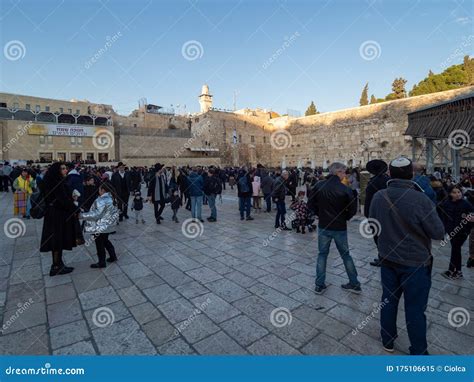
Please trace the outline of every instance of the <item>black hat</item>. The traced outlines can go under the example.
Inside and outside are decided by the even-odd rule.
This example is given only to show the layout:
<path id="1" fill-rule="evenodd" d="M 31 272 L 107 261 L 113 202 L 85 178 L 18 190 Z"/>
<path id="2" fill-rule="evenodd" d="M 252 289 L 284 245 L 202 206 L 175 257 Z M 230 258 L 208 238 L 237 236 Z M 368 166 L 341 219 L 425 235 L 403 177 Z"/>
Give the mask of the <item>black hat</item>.
<path id="1" fill-rule="evenodd" d="M 378 159 L 374 159 L 374 160 L 369 161 L 366 166 L 366 170 L 370 173 L 374 175 L 378 175 L 383 173 L 387 171 L 388 166 L 386 162 L 382 160 Z"/>
<path id="2" fill-rule="evenodd" d="M 120 161 L 119 163 L 118 161 L 117 167 L 125 166 L 125 164 L 124 163 Z"/>
<path id="3" fill-rule="evenodd" d="M 163 167 L 163 165 L 159 163 L 155 164 L 154 168 L 156 172 L 162 169 Z"/>
<path id="4" fill-rule="evenodd" d="M 390 173 L 390 177 L 394 179 L 407 179 L 409 180 L 413 178 L 413 165 L 412 161 L 407 158 L 403 157 L 399 157 L 391 161 L 389 167 Z"/>

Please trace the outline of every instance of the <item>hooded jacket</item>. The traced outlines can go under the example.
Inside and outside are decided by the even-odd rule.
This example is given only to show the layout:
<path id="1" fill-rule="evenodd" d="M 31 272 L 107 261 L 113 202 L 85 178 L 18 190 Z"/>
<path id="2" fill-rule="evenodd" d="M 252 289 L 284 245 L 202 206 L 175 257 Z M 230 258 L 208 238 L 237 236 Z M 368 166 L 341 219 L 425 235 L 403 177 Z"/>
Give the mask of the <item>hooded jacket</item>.
<path id="1" fill-rule="evenodd" d="M 85 221 L 85 232 L 92 234 L 109 233 L 114 232 L 119 218 L 119 211 L 113 203 L 113 200 L 110 193 L 104 193 L 103 195 L 98 197 L 94 202 L 89 212 L 82 213 L 81 216 Z"/>

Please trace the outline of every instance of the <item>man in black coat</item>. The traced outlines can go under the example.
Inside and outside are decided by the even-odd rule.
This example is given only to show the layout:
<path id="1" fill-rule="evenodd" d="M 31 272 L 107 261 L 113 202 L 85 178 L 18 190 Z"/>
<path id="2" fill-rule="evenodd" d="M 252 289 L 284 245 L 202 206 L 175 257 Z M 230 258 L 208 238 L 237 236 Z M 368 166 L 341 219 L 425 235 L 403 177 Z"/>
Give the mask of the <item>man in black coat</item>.
<path id="1" fill-rule="evenodd" d="M 154 209 L 154 213 L 157 224 L 161 224 L 161 220 L 164 218 L 161 215 L 165 207 L 169 191 L 164 168 L 161 164 L 157 163 L 154 168 L 155 172 L 155 176 L 151 179 L 148 190 L 147 195 L 149 201 L 153 203 Z"/>
<path id="2" fill-rule="evenodd" d="M 318 294 L 322 294 L 326 288 L 325 281 L 327 260 L 331 243 L 334 239 L 337 248 L 342 259 L 349 279 L 349 283 L 341 285 L 342 288 L 350 292 L 359 293 L 361 292 L 360 282 L 358 281 L 356 268 L 349 252 L 347 229 L 347 221 L 351 219 L 357 212 L 357 201 L 351 189 L 340 182 L 345 176 L 346 166 L 341 163 L 335 162 L 329 166 L 330 174 L 326 180 L 318 182 L 311 191 L 307 206 L 319 217 L 318 238 L 318 246 L 319 252 L 317 260 L 315 291 Z"/>
<path id="3" fill-rule="evenodd" d="M 119 211 L 120 209 L 119 221 L 123 221 L 124 216 L 128 220 L 128 203 L 131 190 L 131 183 L 130 174 L 127 170 L 126 172 L 124 163 L 119 162 L 117 166 L 118 171 L 114 172 L 111 178 L 111 182 L 116 192 L 117 196 L 117 200 Z"/>
<path id="4" fill-rule="evenodd" d="M 387 174 L 388 167 L 385 161 L 376 159 L 368 162 L 366 166 L 367 171 L 372 174 L 372 176 L 367 185 L 366 190 L 364 210 L 364 215 L 367 219 L 369 216 L 369 211 L 373 196 L 380 190 L 387 188 L 387 183 L 390 178 Z M 370 262 L 370 265 L 375 266 L 381 266 L 380 258 L 377 258 Z M 376 246 L 378 243 L 378 235 L 374 232 L 374 239 Z"/>

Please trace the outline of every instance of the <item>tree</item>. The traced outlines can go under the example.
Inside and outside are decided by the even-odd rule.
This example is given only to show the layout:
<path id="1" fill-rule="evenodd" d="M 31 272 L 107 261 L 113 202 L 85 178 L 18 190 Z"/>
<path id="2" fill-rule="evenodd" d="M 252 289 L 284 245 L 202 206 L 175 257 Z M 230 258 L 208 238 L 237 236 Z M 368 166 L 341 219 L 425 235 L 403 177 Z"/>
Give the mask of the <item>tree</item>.
<path id="1" fill-rule="evenodd" d="M 313 100 L 311 103 L 307 109 L 305 113 L 305 116 L 308 116 L 318 114 L 316 107 Z"/>
<path id="2" fill-rule="evenodd" d="M 376 97 L 372 94 L 370 98 L 370 104 L 374 104 L 378 102 L 377 101 Z"/>
<path id="3" fill-rule="evenodd" d="M 395 96 L 395 100 L 396 99 L 406 98 L 407 94 L 405 87 L 407 80 L 406 80 L 401 77 L 395 79 L 392 84 L 392 91 Z"/>
<path id="4" fill-rule="evenodd" d="M 434 74 L 430 68 L 428 75 L 428 77 L 434 76 Z"/>
<path id="5" fill-rule="evenodd" d="M 472 59 L 470 59 L 468 55 L 464 57 L 463 65 L 465 73 L 466 71 L 467 80 L 467 84 L 469 85 L 473 85 L 474 83 L 474 58 Z"/>
<path id="6" fill-rule="evenodd" d="M 360 106 L 364 106 L 369 104 L 368 95 L 368 84 L 367 82 L 363 89 L 359 102 Z"/>

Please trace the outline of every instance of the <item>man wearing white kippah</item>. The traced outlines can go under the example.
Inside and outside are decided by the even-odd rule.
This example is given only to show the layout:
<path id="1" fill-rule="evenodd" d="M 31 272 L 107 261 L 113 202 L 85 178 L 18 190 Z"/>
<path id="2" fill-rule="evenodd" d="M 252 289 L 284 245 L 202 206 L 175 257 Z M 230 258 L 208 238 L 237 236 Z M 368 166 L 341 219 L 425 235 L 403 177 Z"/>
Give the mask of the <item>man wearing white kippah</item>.
<path id="1" fill-rule="evenodd" d="M 391 180 L 387 181 L 387 189 L 378 191 L 374 196 L 370 207 L 369 218 L 376 219 L 380 227 L 378 242 L 378 249 L 381 262 L 381 279 L 383 291 L 382 298 L 381 321 L 381 336 L 384 349 L 389 352 L 394 352 L 394 342 L 397 337 L 397 315 L 399 301 L 403 293 L 404 298 L 406 322 L 410 345 L 410 354 L 415 355 L 428 354 L 426 335 L 427 326 L 425 313 L 431 284 L 432 257 L 431 252 L 431 240 L 442 240 L 444 236 L 444 227 L 436 211 L 436 207 L 413 180 L 413 164 L 408 158 L 400 157 L 392 161 L 389 166 Z"/>

